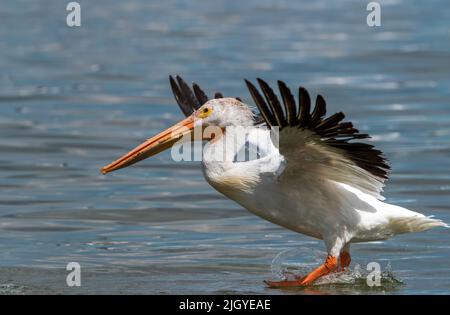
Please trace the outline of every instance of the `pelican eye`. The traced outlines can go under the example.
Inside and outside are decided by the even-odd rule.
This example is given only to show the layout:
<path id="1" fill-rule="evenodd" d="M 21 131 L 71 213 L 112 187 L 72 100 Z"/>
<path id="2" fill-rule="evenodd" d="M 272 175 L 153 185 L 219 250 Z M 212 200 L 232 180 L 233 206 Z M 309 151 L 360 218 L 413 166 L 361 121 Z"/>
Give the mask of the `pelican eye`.
<path id="1" fill-rule="evenodd" d="M 201 110 L 198 115 L 198 117 L 202 118 L 206 118 L 207 117 L 212 113 L 212 109 L 208 107 L 206 107 L 202 109 Z"/>

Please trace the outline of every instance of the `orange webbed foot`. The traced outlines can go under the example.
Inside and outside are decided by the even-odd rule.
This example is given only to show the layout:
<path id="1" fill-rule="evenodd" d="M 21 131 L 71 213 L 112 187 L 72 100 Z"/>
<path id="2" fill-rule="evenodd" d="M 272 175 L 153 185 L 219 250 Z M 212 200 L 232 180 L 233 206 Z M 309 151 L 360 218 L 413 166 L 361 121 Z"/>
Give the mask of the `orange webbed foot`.
<path id="1" fill-rule="evenodd" d="M 271 288 L 280 288 L 293 287 L 297 287 L 302 286 L 302 280 L 306 277 L 298 277 L 297 279 L 291 280 L 281 280 L 277 281 L 267 280 L 263 281 Z"/>
<path id="2" fill-rule="evenodd" d="M 268 286 L 272 288 L 293 287 L 306 286 L 312 284 L 315 280 L 336 270 L 338 266 L 338 262 L 336 257 L 332 256 L 328 256 L 324 264 L 320 266 L 304 277 L 300 277 L 294 280 L 269 281 L 264 281 Z"/>

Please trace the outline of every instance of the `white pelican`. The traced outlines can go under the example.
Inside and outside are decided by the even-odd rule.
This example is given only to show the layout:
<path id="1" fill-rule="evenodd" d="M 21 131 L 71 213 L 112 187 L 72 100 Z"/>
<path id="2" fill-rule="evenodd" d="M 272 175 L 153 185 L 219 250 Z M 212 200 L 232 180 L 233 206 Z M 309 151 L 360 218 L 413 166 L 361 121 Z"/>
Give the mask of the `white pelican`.
<path id="1" fill-rule="evenodd" d="M 171 87 L 177 102 L 187 118 L 179 123 L 146 141 L 131 151 L 102 169 L 103 174 L 131 165 L 171 147 L 182 137 L 193 132 L 194 128 L 201 124 L 203 128 L 214 125 L 224 132 L 213 136 L 203 135 L 200 140 L 210 140 L 203 152 L 202 164 L 205 178 L 215 189 L 258 216 L 286 228 L 324 241 L 328 254 L 324 263 L 307 275 L 293 280 L 265 281 L 271 287 L 298 286 L 309 285 L 321 276 L 348 267 L 350 263 L 350 243 L 388 239 L 397 234 L 422 231 L 439 226 L 449 227 L 441 221 L 410 210 L 383 202 L 382 191 L 389 169 L 383 154 L 371 145 L 353 141 L 370 137 L 356 130 L 351 122 L 342 122 L 345 116 L 340 112 L 325 118 L 326 106 L 324 98 L 318 94 L 312 113 L 309 94 L 303 87 L 299 88 L 298 106 L 285 83 L 278 81 L 282 104 L 269 85 L 261 79 L 257 79 L 264 98 L 252 83 L 246 80 L 247 87 L 261 114 L 256 114 L 238 98 L 224 98 L 219 92 L 210 100 L 195 82 L 192 89 L 177 75 L 176 80 L 170 76 Z M 240 149 L 253 145 L 257 147 L 258 158 L 244 161 L 236 161 L 235 156 Z M 225 142 L 239 136 L 238 126 L 250 131 L 234 150 L 223 150 Z M 278 147 L 269 131 L 276 126 L 280 129 Z M 268 141 L 254 140 L 263 138 Z"/>

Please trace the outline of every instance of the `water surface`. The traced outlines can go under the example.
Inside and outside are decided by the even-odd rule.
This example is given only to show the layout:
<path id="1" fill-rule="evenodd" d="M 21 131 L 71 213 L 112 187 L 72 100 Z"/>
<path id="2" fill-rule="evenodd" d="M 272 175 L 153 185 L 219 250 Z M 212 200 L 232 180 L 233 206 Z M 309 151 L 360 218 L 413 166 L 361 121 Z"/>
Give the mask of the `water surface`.
<path id="1" fill-rule="evenodd" d="M 65 3 L 60 1 L 4 1 L 0 16 L 0 294 L 51 293 L 193 293 L 204 294 L 227 293 L 290 294 L 294 293 L 411 294 L 444 294 L 450 292 L 450 243 L 448 230 L 438 229 L 419 234 L 403 235 L 389 241 L 354 245 L 352 249 L 353 261 L 364 269 L 368 262 L 376 261 L 403 283 L 372 289 L 361 283 L 316 286 L 307 290 L 285 291 L 267 289 L 262 281 L 271 277 L 272 260 L 281 252 L 287 251 L 292 254 L 281 263 L 294 268 L 311 264 L 322 258 L 324 247 L 321 242 L 283 229 L 253 216 L 209 187 L 202 177 L 200 163 L 176 163 L 165 153 L 125 170 L 102 177 L 99 169 L 143 140 L 182 118 L 169 89 L 168 74 L 182 74 L 189 82 L 194 80 L 210 93 L 220 90 L 226 95 L 250 99 L 242 79 L 261 77 L 271 82 L 282 79 L 292 86 L 303 85 L 313 94 L 321 93 L 326 98 L 330 112 L 343 111 L 362 131 L 371 133 L 373 142 L 389 156 L 393 170 L 385 195 L 390 202 L 450 221 L 450 8 L 447 1 L 431 1 L 425 6 L 419 1 L 394 0 L 382 1 L 382 27 L 370 29 L 366 24 L 366 3 L 359 1 L 173 1 L 153 1 L 135 0 L 112 3 L 105 0 L 81 1 L 82 27 L 74 28 L 65 27 Z M 82 265 L 82 287 L 67 288 L 65 266 L 72 260 Z"/>

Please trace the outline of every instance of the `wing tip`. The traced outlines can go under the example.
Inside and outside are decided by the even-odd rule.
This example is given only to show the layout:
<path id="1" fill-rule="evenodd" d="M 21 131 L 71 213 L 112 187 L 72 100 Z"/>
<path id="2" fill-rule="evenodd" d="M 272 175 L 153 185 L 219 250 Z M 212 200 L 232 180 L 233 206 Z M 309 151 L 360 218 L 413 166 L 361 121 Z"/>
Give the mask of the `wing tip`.
<path id="1" fill-rule="evenodd" d="M 303 86 L 299 86 L 299 90 L 298 111 L 298 117 L 294 120 L 289 117 L 285 118 L 296 123 L 300 127 L 307 128 L 319 135 L 322 141 L 326 141 L 328 145 L 341 150 L 356 165 L 382 181 L 388 179 L 390 167 L 387 159 L 382 152 L 376 149 L 372 145 L 361 142 L 355 142 L 352 140 L 357 140 L 370 138 L 369 134 L 361 133 L 355 128 L 351 122 L 341 122 L 347 116 L 341 111 L 326 117 L 327 104 L 325 98 L 322 94 L 318 94 L 315 100 L 314 109 L 312 109 L 311 102 L 311 98 L 307 89 Z M 269 127 L 277 123 L 279 119 L 275 120 L 274 104 L 272 104 L 274 100 L 273 91 L 267 83 L 261 77 L 255 78 L 270 105 L 267 105 L 256 87 L 251 81 L 244 79 L 257 106 L 260 109 L 261 115 Z M 281 94 L 285 102 L 285 94 L 290 91 L 285 82 L 281 80 L 276 80 Z M 292 122 L 280 126 L 283 127 L 287 125 L 292 126 Z"/>

